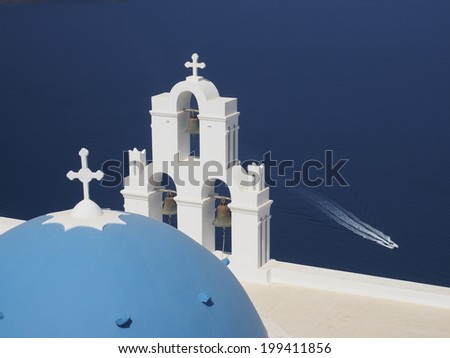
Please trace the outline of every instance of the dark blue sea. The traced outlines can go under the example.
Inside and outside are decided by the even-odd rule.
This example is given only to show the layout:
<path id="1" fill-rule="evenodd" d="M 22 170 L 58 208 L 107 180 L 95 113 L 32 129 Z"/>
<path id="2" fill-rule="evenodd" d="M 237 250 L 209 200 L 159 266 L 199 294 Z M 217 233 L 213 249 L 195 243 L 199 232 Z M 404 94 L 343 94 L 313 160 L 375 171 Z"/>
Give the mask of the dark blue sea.
<path id="1" fill-rule="evenodd" d="M 71 208 L 81 197 L 81 186 L 66 179 L 66 171 L 79 169 L 78 150 L 84 146 L 90 150 L 90 166 L 98 170 L 107 159 L 122 160 L 122 151 L 135 148 L 150 150 L 150 96 L 167 91 L 190 73 L 183 65 L 195 51 L 208 66 L 201 73 L 216 84 L 222 96 L 238 97 L 240 116 L 240 159 L 261 160 L 264 153 L 270 151 L 274 160 L 294 160 L 294 170 L 300 170 L 304 162 L 311 159 L 323 161 L 326 150 L 333 150 L 334 159 L 350 159 L 340 172 L 350 186 L 321 186 L 313 190 L 314 194 L 345 214 L 341 221 L 303 195 L 304 186 L 286 188 L 280 175 L 272 189 L 272 257 L 278 260 L 439 285 L 450 286 L 450 4 L 447 0 L 396 0 L 365 1 L 355 0 L 243 1 L 239 0 L 215 1 L 37 1 L 28 3 L 0 5 L 0 216 L 27 219 L 50 212 Z M 111 189 L 92 184 L 92 196 L 103 207 L 122 209 L 121 185 Z M 362 236 L 355 231 L 373 230 L 389 236 L 400 248 L 392 250 Z M 368 228 L 356 230 L 354 222 L 342 225 L 354 216 Z"/>

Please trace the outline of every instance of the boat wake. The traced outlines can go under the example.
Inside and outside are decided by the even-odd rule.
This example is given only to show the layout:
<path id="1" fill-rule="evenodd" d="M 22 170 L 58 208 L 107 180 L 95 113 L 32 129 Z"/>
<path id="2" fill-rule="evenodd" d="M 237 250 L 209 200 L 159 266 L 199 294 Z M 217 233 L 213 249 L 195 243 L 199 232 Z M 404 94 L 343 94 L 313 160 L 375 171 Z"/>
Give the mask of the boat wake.
<path id="1" fill-rule="evenodd" d="M 390 249 L 398 248 L 399 246 L 391 240 L 390 236 L 386 235 L 358 218 L 353 214 L 334 202 L 311 192 L 303 192 L 303 195 L 309 199 L 321 211 L 336 222 L 349 230 L 362 237 Z"/>

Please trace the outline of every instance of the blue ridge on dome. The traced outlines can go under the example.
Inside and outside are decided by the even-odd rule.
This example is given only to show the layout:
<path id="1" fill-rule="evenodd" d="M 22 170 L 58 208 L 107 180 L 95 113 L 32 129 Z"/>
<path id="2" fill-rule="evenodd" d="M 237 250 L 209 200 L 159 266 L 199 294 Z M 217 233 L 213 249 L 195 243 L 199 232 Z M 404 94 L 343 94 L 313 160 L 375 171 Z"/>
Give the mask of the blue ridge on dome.
<path id="1" fill-rule="evenodd" d="M 4 318 L 0 322 L 0 337 L 267 337 L 266 331 L 256 311 L 247 295 L 237 280 L 223 263 L 203 247 L 176 229 L 155 220 L 134 214 L 120 216 L 128 225 L 107 224 L 103 231 L 85 227 L 80 227 L 67 231 L 59 224 L 41 225 L 50 217 L 42 216 L 24 223 L 0 236 L 0 309 Z M 206 292 L 215 304 L 205 305 L 200 298 Z"/>

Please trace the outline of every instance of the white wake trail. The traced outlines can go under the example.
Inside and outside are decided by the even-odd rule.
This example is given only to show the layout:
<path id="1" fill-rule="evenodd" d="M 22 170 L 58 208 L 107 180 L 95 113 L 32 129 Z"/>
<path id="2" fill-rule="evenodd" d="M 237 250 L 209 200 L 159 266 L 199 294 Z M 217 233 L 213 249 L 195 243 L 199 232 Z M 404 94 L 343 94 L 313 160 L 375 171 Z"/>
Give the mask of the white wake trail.
<path id="1" fill-rule="evenodd" d="M 358 218 L 353 214 L 338 205 L 338 204 L 310 192 L 304 192 L 305 196 L 310 199 L 315 206 L 329 217 L 344 227 L 360 236 L 390 249 L 398 248 L 399 246 L 391 240 L 390 236 L 386 235 Z"/>

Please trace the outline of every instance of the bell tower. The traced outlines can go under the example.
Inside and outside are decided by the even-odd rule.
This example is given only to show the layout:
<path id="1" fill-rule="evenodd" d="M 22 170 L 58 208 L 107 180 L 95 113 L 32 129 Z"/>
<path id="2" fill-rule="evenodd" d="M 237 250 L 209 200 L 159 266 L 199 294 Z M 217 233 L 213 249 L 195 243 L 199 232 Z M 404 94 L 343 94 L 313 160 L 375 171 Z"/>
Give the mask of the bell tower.
<path id="1" fill-rule="evenodd" d="M 272 202 L 269 197 L 269 189 L 264 184 L 264 165 L 251 164 L 246 169 L 241 166 L 238 157 L 239 115 L 236 98 L 222 97 L 213 83 L 198 74 L 198 70 L 206 67 L 205 63 L 198 61 L 198 54 L 192 54 L 192 61 L 185 62 L 185 67 L 192 69 L 192 74 L 177 84 L 168 92 L 153 96 L 151 100 L 152 162 L 147 165 L 145 151 L 130 151 L 130 176 L 125 179 L 125 186 L 123 192 L 125 210 L 162 220 L 161 176 L 166 173 L 175 183 L 178 228 L 199 243 L 211 251 L 215 251 L 215 211 L 218 195 L 215 191 L 214 183 L 218 179 L 227 185 L 231 196 L 228 206 L 231 212 L 232 251 L 227 256 L 230 268 L 238 277 L 266 281 L 266 270 L 259 270 L 270 258 L 270 209 Z M 195 156 L 190 152 L 191 135 L 199 135 L 200 156 Z M 191 97 L 195 97 L 198 108 L 191 108 Z M 198 129 L 193 129 L 196 125 L 192 116 L 193 110 L 198 119 Z"/>

